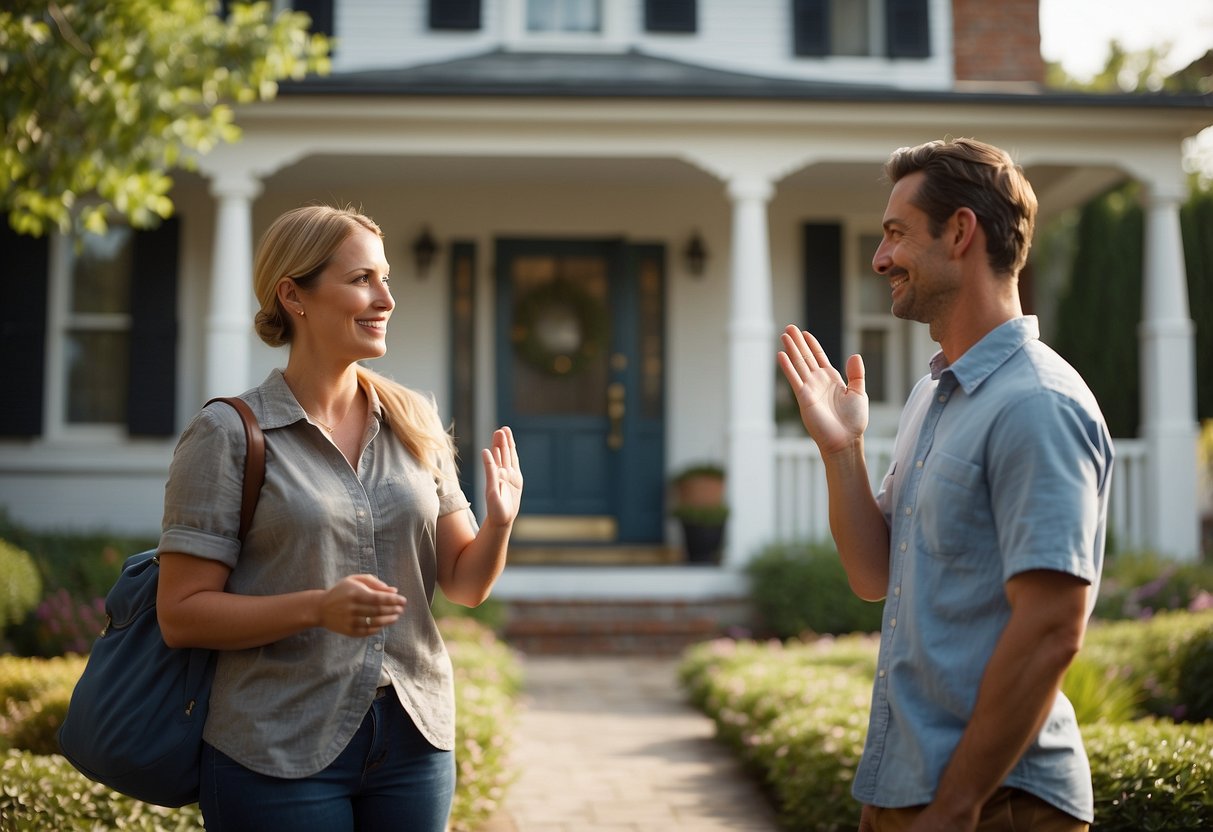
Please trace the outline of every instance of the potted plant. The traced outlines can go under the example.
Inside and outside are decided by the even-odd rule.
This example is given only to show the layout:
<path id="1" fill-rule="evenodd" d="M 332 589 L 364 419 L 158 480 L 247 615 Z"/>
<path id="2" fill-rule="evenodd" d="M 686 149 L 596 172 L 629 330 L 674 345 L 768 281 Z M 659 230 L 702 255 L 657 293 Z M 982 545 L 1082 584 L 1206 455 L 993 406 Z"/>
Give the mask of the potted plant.
<path id="1" fill-rule="evenodd" d="M 683 534 L 687 563 L 719 563 L 728 509 L 724 499 L 725 476 L 723 467 L 714 462 L 690 464 L 672 478 L 675 502 L 671 514 L 680 521 Z"/>
<path id="2" fill-rule="evenodd" d="M 724 504 L 724 469 L 720 464 L 712 462 L 699 462 L 685 467 L 673 476 L 672 481 L 675 493 L 675 505 L 680 506 L 716 506 Z"/>

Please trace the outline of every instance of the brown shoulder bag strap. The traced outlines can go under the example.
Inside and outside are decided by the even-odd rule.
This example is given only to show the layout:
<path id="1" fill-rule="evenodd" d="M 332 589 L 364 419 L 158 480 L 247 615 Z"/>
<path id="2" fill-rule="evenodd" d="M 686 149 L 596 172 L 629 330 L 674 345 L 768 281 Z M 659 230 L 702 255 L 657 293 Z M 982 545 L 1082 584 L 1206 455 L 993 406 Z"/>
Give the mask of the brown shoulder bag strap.
<path id="1" fill-rule="evenodd" d="M 264 436 L 256 417 L 245 401 L 235 397 L 216 397 L 205 403 L 222 402 L 234 408 L 241 417 L 244 427 L 247 448 L 243 480 L 241 515 L 238 536 L 242 542 L 252 522 L 264 480 L 266 455 Z"/>

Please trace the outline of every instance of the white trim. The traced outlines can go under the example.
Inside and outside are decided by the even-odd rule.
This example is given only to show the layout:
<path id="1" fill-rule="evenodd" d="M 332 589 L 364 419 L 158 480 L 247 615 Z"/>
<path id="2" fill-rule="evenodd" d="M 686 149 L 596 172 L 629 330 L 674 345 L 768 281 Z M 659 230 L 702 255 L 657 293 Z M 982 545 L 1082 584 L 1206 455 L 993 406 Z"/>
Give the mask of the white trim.
<path id="1" fill-rule="evenodd" d="M 704 600 L 748 597 L 748 579 L 739 571 L 721 567 L 673 566 L 616 567 L 568 566 L 508 566 L 493 588 L 493 597 L 502 600 L 542 599 L 547 600 L 617 599 L 624 600 Z"/>

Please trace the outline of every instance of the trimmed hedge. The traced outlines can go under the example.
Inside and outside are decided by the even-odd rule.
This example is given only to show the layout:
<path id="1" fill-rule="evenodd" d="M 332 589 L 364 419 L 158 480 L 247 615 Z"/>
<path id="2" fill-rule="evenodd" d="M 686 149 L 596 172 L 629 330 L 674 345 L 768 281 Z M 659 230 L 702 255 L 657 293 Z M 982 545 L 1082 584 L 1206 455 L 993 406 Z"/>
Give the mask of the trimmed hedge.
<path id="1" fill-rule="evenodd" d="M 1189 645 L 1197 641 L 1213 638 L 1213 609 L 1194 613 L 1172 611 L 1161 613 L 1149 619 L 1107 622 L 1093 621 L 1088 628 L 1081 656 L 1105 670 L 1109 675 L 1135 687 L 1140 692 L 1141 713 L 1181 720 L 1187 718 L 1189 707 L 1181 690 L 1181 675 L 1184 669 L 1184 657 Z M 1213 686 L 1213 675 L 1186 679 L 1182 683 L 1183 689 L 1209 691 Z M 1213 664 L 1192 659 L 1194 673 L 1213 673 Z"/>
<path id="2" fill-rule="evenodd" d="M 203 828 L 197 805 L 174 809 L 153 806 L 122 796 L 83 777 L 57 752 L 57 735 L 73 688 L 85 662 L 79 655 L 46 659 L 0 656 L 0 749 L 8 748 L 0 762 L 0 832 L 23 830 L 197 830 Z M 451 655 L 456 681 L 456 754 L 459 772 L 450 825 L 452 832 L 472 832 L 498 809 L 512 776 L 508 769 L 509 738 L 521 685 L 521 668 L 516 656 L 484 626 L 468 618 L 442 618 L 439 625 Z"/>
<path id="3" fill-rule="evenodd" d="M 816 543 L 784 543 L 767 546 L 747 566 L 751 599 L 758 618 L 761 635 L 779 638 L 795 638 L 810 635 L 839 635 L 856 632 L 877 632 L 881 626 L 884 602 L 868 602 L 857 597 L 851 589 L 833 541 Z"/>
<path id="4" fill-rule="evenodd" d="M 0 582 L 0 634 L 8 625 L 21 622 L 36 606 L 42 594 L 42 579 L 30 554 L 0 538 L 0 575 L 4 575 L 4 581 Z"/>
<path id="5" fill-rule="evenodd" d="M 713 641 L 698 645 L 685 652 L 678 672 L 690 701 L 714 720 L 719 738 L 730 746 L 766 787 L 783 823 L 789 828 L 819 832 L 855 829 L 861 808 L 849 792 L 864 742 L 878 641 L 873 637 L 851 637 L 803 643 Z M 1213 722 L 1180 724 L 1157 718 L 1118 723 L 1107 716 L 1122 711 L 1105 706 L 1102 720 L 1081 725 L 1093 772 L 1097 832 L 1213 829 Z M 1185 627 L 1199 633 L 1210 618 L 1186 613 L 1186 619 L 1136 623 L 1135 640 L 1117 630 L 1094 636 L 1094 651 L 1107 659 L 1110 641 L 1138 656 L 1148 651 L 1162 632 L 1174 637 Z M 1085 648 L 1082 655 L 1101 674 L 1113 665 L 1090 659 Z M 1152 678 L 1177 678 L 1177 674 L 1161 672 L 1162 662 L 1153 665 Z M 1123 655 L 1115 667 L 1122 667 L 1128 658 Z M 1067 695 L 1075 681 L 1066 679 Z M 1198 643 L 1196 636 L 1183 643 Z"/>

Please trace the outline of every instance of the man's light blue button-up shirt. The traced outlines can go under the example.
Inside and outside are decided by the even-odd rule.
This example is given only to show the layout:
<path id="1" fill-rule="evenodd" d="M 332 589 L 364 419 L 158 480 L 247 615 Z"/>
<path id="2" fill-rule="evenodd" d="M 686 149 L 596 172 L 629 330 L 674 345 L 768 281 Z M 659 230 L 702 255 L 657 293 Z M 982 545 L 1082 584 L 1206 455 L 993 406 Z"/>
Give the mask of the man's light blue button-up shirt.
<path id="1" fill-rule="evenodd" d="M 1076 371 L 1041 341 L 1035 317 L 1022 317 L 1000 325 L 948 367 L 941 352 L 932 360 L 931 373 L 916 385 L 902 414 L 892 465 L 876 498 L 890 527 L 890 572 L 867 742 L 853 787 L 854 797 L 865 803 L 892 808 L 929 803 L 972 712 L 983 673 L 1011 612 L 1003 587 L 1009 578 L 1028 570 L 1057 570 L 1090 583 L 1090 603 L 1093 607 L 1102 563 L 1114 448 L 1096 400 Z M 1094 818 L 1091 775 L 1071 704 L 1059 693 L 1043 729 L 1003 783 L 1034 794 L 1088 823 Z"/>

